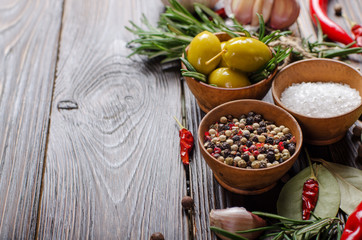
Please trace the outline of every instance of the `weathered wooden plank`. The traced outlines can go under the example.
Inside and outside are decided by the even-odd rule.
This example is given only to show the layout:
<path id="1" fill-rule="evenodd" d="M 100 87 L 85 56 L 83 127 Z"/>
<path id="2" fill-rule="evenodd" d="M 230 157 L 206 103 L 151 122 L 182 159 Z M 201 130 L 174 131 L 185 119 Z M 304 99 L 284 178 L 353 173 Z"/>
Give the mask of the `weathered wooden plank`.
<path id="1" fill-rule="evenodd" d="M 162 232 L 166 239 L 187 239 L 189 235 L 187 216 L 181 208 L 181 199 L 186 193 L 186 183 L 185 172 L 179 157 L 179 144 L 178 127 L 172 116 L 181 117 L 181 91 L 178 71 L 163 71 L 157 62 L 149 63 L 137 57 L 130 59 L 126 57 L 130 52 L 125 43 L 135 37 L 124 29 L 130 19 L 138 23 L 143 12 L 154 25 L 163 9 L 160 1 L 72 0 L 65 2 L 59 61 L 57 70 L 48 147 L 39 222 L 40 224 L 38 236 L 42 239 L 80 238 L 99 239 L 148 239 L 153 232 Z"/>
<path id="2" fill-rule="evenodd" d="M 209 218 L 208 216 L 209 210 L 213 209 L 217 206 L 217 202 L 222 201 L 222 199 L 215 199 L 216 194 L 221 188 L 218 183 L 214 180 L 212 172 L 204 160 L 199 149 L 197 139 L 198 135 L 197 132 L 199 123 L 205 114 L 200 110 L 194 97 L 185 82 L 183 82 L 185 90 L 185 101 L 186 109 L 185 113 L 187 125 L 190 130 L 193 134 L 195 138 L 195 146 L 190 164 L 190 191 L 191 195 L 194 199 L 195 203 L 194 211 L 191 217 L 193 225 L 193 235 L 194 239 L 211 239 L 211 233 L 209 229 Z"/>
<path id="3" fill-rule="evenodd" d="M 46 144 L 55 68 L 57 56 L 57 50 L 62 14 L 62 0 L 50 1 L 31 1 L 23 0 L 15 1 L 1 0 L 0 5 L 0 148 L 0 239 L 21 239 L 34 238 L 36 230 L 36 224 L 41 182 Z"/>

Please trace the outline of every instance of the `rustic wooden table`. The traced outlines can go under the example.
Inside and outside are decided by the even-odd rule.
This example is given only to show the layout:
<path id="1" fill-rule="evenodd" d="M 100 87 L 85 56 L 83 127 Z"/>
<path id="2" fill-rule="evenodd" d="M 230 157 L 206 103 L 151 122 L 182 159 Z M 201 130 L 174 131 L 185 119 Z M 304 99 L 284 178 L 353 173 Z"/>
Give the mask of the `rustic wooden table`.
<path id="1" fill-rule="evenodd" d="M 153 232 L 162 232 L 166 239 L 210 239 L 215 237 L 210 231 L 208 214 L 211 209 L 242 205 L 250 210 L 262 210 L 275 211 L 275 204 L 282 182 L 272 190 L 262 195 L 244 196 L 233 194 L 223 189 L 215 180 L 196 145 L 189 168 L 186 172 L 179 158 L 178 128 L 172 116 L 186 120 L 187 127 L 196 135 L 198 125 L 204 114 L 198 107 L 194 98 L 181 78 L 177 68 L 165 69 L 157 61 L 150 61 L 138 56 L 127 58 L 130 51 L 125 44 L 135 37 L 123 27 L 131 20 L 139 24 L 143 12 L 154 25 L 164 8 L 160 0 L 33 0 L 0 0 L 0 239 L 148 239 Z M 314 156 L 322 157 L 328 160 L 361 167 L 360 162 L 356 161 L 358 141 L 349 132 L 343 140 L 335 144 L 323 147 L 307 146 Z M 303 37 L 316 36 L 308 12 L 308 0 L 300 0 L 301 12 L 297 23 L 291 28 Z M 355 21 L 362 24 L 362 2 L 357 0 L 339 0 L 345 14 Z M 181 198 L 190 194 L 195 200 L 194 213 L 186 213 L 181 206 Z M 329 15 L 348 30 L 348 25 L 343 18 L 334 16 L 333 6 L 338 0 L 330 0 Z M 303 153 L 289 174 L 291 175 L 305 166 Z M 362 67 L 360 57 L 355 57 L 352 64 Z M 264 100 L 271 101 L 270 92 Z"/>

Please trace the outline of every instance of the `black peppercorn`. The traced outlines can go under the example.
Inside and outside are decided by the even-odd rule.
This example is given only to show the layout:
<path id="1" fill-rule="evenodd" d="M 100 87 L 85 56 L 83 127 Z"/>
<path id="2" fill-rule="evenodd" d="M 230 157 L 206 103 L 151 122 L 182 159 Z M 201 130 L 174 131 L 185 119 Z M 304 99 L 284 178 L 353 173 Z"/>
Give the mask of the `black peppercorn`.
<path id="1" fill-rule="evenodd" d="M 262 121 L 262 115 L 258 114 L 257 113 L 254 117 L 254 121 L 259 123 L 260 122 Z"/>
<path id="2" fill-rule="evenodd" d="M 259 153 L 263 153 L 262 154 L 266 153 L 266 148 L 264 147 L 260 147 L 259 149 Z"/>
<path id="3" fill-rule="evenodd" d="M 267 144 L 273 144 L 274 140 L 272 137 L 267 137 L 265 141 Z"/>
<path id="4" fill-rule="evenodd" d="M 253 142 L 248 140 L 245 145 L 248 147 L 252 146 L 253 144 Z"/>
<path id="5" fill-rule="evenodd" d="M 193 198 L 192 198 L 189 196 L 184 196 L 182 199 L 181 204 L 184 209 L 188 210 L 192 209 L 194 205 L 194 201 Z"/>
<path id="6" fill-rule="evenodd" d="M 256 136 L 255 135 L 252 139 L 253 142 L 258 142 L 258 137 Z"/>
<path id="7" fill-rule="evenodd" d="M 223 157 L 225 158 L 229 156 L 231 151 L 229 149 L 225 149 L 223 152 Z"/>
<path id="8" fill-rule="evenodd" d="M 342 5 L 337 3 L 337 4 L 334 5 L 334 11 L 336 16 L 342 16 Z"/>
<path id="9" fill-rule="evenodd" d="M 288 150 L 290 153 L 290 155 L 293 155 L 294 154 L 296 149 L 295 145 L 291 144 L 289 144 L 288 149 Z"/>
<path id="10" fill-rule="evenodd" d="M 261 135 L 263 132 L 262 127 L 261 129 L 260 127 L 256 129 L 258 135 Z"/>
<path id="11" fill-rule="evenodd" d="M 235 142 L 240 140 L 240 136 L 236 135 L 235 134 L 232 138 L 233 141 Z"/>
<path id="12" fill-rule="evenodd" d="M 255 114 L 255 113 L 251 111 L 251 112 L 248 113 L 248 116 L 252 116 L 252 118 Z"/>
<path id="13" fill-rule="evenodd" d="M 247 162 L 249 161 L 249 155 L 245 153 L 244 153 L 241 158 Z"/>
<path id="14" fill-rule="evenodd" d="M 264 120 L 263 120 L 259 122 L 259 126 L 262 127 L 266 127 L 266 124 Z"/>
<path id="15" fill-rule="evenodd" d="M 275 155 L 273 151 L 269 151 L 266 156 L 267 160 L 271 163 L 275 160 Z"/>
<path id="16" fill-rule="evenodd" d="M 150 238 L 150 240 L 164 240 L 165 239 L 162 233 L 158 232 L 154 233 L 153 233 Z"/>
<path id="17" fill-rule="evenodd" d="M 222 150 L 229 149 L 231 149 L 231 147 L 229 143 L 225 142 L 224 142 L 221 147 Z"/>
<path id="18" fill-rule="evenodd" d="M 287 133 L 288 134 L 285 134 L 286 137 L 289 141 L 292 137 L 292 134 L 291 133 Z"/>
<path id="19" fill-rule="evenodd" d="M 246 119 L 246 124 L 248 125 L 252 125 L 254 121 L 254 118 L 252 116 L 248 116 Z"/>
<path id="20" fill-rule="evenodd" d="M 280 137 L 280 141 L 284 141 L 283 142 L 287 140 L 288 140 L 286 136 L 284 135 Z"/>

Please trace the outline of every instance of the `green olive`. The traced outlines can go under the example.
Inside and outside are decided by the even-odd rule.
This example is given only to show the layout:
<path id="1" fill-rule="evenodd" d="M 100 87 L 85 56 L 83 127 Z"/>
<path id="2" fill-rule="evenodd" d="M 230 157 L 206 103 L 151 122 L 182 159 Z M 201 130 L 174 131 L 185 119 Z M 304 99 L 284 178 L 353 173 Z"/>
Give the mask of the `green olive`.
<path id="1" fill-rule="evenodd" d="M 246 75 L 246 74 L 239 71 L 224 67 L 215 69 L 209 76 L 208 79 L 209 84 L 211 84 L 215 85 L 219 87 L 230 88 L 236 88 L 248 86 L 251 84 Z"/>
<path id="2" fill-rule="evenodd" d="M 223 54 L 223 58 L 228 66 L 245 72 L 253 72 L 259 69 L 269 61 L 272 57 L 271 51 L 267 45 L 260 41 L 256 39 L 248 37 L 237 37 L 231 39 L 226 43 L 224 49 L 227 51 Z"/>
<path id="3" fill-rule="evenodd" d="M 206 64 L 206 62 L 214 57 L 221 52 L 221 47 L 220 40 L 213 34 L 207 31 L 204 31 L 195 36 L 191 42 L 189 47 L 187 56 L 190 63 L 198 72 L 208 75 L 211 72 L 217 67 L 221 59 L 221 55 L 212 61 Z"/>

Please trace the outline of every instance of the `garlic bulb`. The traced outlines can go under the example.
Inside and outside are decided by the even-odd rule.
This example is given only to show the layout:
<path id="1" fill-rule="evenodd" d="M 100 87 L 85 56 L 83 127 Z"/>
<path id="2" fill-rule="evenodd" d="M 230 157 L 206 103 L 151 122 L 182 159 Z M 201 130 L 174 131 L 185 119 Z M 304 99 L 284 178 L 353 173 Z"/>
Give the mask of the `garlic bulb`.
<path id="1" fill-rule="evenodd" d="M 221 228 L 230 232 L 240 231 L 245 230 L 266 226 L 266 221 L 242 207 L 235 207 L 231 208 L 214 210 L 211 210 L 210 215 L 210 225 Z M 251 233 L 239 234 L 242 236 L 249 239 L 254 239 L 258 237 L 262 232 L 253 232 Z M 223 237 L 225 236 L 217 235 L 221 238 L 225 240 L 229 238 Z"/>
<path id="2" fill-rule="evenodd" d="M 193 4 L 196 3 L 200 3 L 212 9 L 214 8 L 217 2 L 219 2 L 219 0 L 177 0 L 181 5 L 185 7 L 188 11 L 193 12 L 194 12 L 194 8 Z M 169 0 L 162 0 L 162 3 L 165 5 L 170 5 L 169 2 Z"/>
<path id="3" fill-rule="evenodd" d="M 299 5 L 298 0 L 225 0 L 225 8 L 226 12 L 229 17 L 232 15 L 242 24 L 249 24 L 256 27 L 259 23 L 256 13 L 262 14 L 265 23 L 275 29 L 281 29 L 286 28 L 293 24 L 297 19 L 299 15 L 300 9 Z"/>

